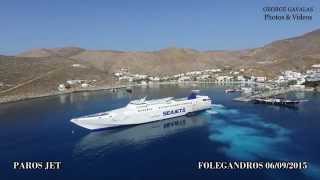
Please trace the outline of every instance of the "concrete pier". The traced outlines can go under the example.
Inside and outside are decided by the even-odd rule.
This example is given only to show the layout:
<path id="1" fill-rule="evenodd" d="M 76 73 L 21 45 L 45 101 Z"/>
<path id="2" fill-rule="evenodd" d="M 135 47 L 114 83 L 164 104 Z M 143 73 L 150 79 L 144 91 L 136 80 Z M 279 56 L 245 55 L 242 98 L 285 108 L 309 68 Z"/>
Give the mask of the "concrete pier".
<path id="1" fill-rule="evenodd" d="M 293 88 L 283 88 L 281 89 L 276 89 L 264 92 L 254 94 L 250 95 L 246 95 L 238 97 L 233 99 L 234 101 L 249 102 L 255 100 L 253 99 L 262 98 L 266 98 L 275 96 L 279 95 L 284 94 L 295 91 L 312 91 L 312 89 L 302 89 L 298 90 Z"/>

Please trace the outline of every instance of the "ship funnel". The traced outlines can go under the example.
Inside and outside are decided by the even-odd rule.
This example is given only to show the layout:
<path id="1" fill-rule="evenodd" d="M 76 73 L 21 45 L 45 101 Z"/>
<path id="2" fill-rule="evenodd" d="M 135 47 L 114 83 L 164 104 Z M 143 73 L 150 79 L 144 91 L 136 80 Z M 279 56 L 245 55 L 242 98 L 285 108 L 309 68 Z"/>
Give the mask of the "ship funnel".
<path id="1" fill-rule="evenodd" d="M 188 100 L 192 99 L 196 99 L 196 95 L 200 93 L 200 90 L 192 90 L 190 95 L 188 96 Z"/>

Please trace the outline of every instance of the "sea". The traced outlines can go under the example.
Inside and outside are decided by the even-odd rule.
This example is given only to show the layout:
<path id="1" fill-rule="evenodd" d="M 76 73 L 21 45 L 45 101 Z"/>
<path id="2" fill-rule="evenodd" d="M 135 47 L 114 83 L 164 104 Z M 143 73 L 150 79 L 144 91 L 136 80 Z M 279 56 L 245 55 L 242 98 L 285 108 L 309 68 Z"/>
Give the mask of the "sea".
<path id="1" fill-rule="evenodd" d="M 142 87 L 134 87 L 132 93 L 121 90 L 114 92 L 107 90 L 74 93 L 9 103 L 0 105 L 0 180 L 16 180 L 27 179 L 34 180 L 69 179 L 86 180 L 90 179 L 99 180 L 117 179 L 134 180 L 146 179 L 159 180 L 169 179 L 200 180 L 226 179 L 261 180 L 299 180 L 320 179 L 320 94 L 313 92 L 298 92 L 287 94 L 288 98 L 308 100 L 293 108 L 233 101 L 240 94 L 236 93 L 225 94 L 224 90 L 229 86 L 206 84 L 182 84 L 160 85 L 156 84 Z M 168 97 L 186 97 L 192 89 L 199 89 L 201 94 L 210 96 L 213 100 L 212 108 L 196 114 L 140 125 L 97 131 L 89 131 L 70 122 L 71 118 L 114 109 L 122 107 L 132 100 L 145 97 L 149 99 Z M 48 169 L 23 166 L 28 162 L 33 163 L 60 162 L 59 169 Z M 225 165 L 242 163 L 242 167 L 229 168 Z M 260 168 L 250 167 L 248 163 L 262 164 Z M 296 163 L 304 166 L 297 167 Z"/>

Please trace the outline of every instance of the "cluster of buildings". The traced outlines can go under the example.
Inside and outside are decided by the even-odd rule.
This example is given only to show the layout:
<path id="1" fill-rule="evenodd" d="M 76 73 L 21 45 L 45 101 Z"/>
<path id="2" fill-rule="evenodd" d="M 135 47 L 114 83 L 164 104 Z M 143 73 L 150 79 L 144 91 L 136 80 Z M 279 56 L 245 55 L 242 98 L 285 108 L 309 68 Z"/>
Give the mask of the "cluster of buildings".
<path id="1" fill-rule="evenodd" d="M 289 70 L 282 72 L 281 75 L 279 75 L 275 81 L 275 82 L 280 83 L 287 83 L 291 81 L 296 81 L 296 84 L 303 84 L 305 81 L 305 75 L 303 73 L 299 72 L 291 71 L 292 70 Z"/>
<path id="2" fill-rule="evenodd" d="M 66 82 L 58 85 L 58 90 L 60 91 L 64 91 L 68 90 L 73 89 L 85 88 L 94 87 L 94 85 L 96 82 L 96 80 L 67 80 Z"/>
<path id="3" fill-rule="evenodd" d="M 305 84 L 308 83 L 316 82 L 320 82 L 320 64 L 316 64 L 314 65 L 313 65 L 311 69 L 310 69 L 305 72 L 297 72 L 289 70 L 287 71 L 282 72 L 275 81 L 277 83 L 282 84 L 280 83 L 285 83 L 290 85 L 293 87 L 297 87 L 304 88 Z"/>
<path id="4" fill-rule="evenodd" d="M 63 83 L 59 84 L 57 88 L 60 91 L 65 91 L 74 89 L 85 88 L 94 87 L 94 85 L 96 82 L 96 80 L 82 80 L 77 79 L 73 80 L 68 80 Z M 81 64 L 72 64 L 71 67 L 74 68 L 88 68 L 85 65 Z"/>
<path id="5" fill-rule="evenodd" d="M 129 72 L 127 68 L 123 68 L 118 71 L 119 72 L 114 73 L 114 75 L 119 81 L 136 82 L 143 84 L 150 82 L 160 82 L 173 81 L 177 82 L 194 81 L 207 81 L 221 83 L 242 82 L 264 82 L 268 79 L 265 77 L 257 77 L 253 76 L 247 77 L 249 76 L 241 75 L 243 74 L 245 70 L 244 69 L 240 69 L 240 71 L 232 71 L 226 72 L 220 69 L 208 69 L 200 71 L 194 71 L 176 74 L 171 76 L 151 76 L 143 74 L 133 74 Z"/>
<path id="6" fill-rule="evenodd" d="M 304 72 L 297 72 L 290 70 L 284 71 L 279 76 L 274 79 L 269 79 L 265 76 L 255 76 L 253 75 L 249 76 L 245 75 L 245 69 L 241 69 L 238 71 L 227 70 L 215 69 L 210 69 L 199 71 L 194 71 L 176 74 L 171 76 L 151 76 L 144 74 L 133 74 L 129 72 L 127 68 L 123 68 L 118 71 L 113 75 L 120 81 L 135 82 L 142 84 L 146 84 L 152 82 L 163 82 L 172 81 L 176 82 L 195 81 L 200 81 L 220 83 L 231 83 L 235 82 L 244 83 L 264 83 L 287 84 L 298 87 L 304 87 L 305 81 L 320 81 L 320 64 L 314 64 L 311 69 Z"/>
<path id="7" fill-rule="evenodd" d="M 169 76 L 152 76 L 144 74 L 136 74 L 130 73 L 127 68 L 123 68 L 113 74 L 116 79 L 120 81 L 128 82 L 132 82 L 144 85 L 155 82 L 186 82 L 190 81 L 211 82 L 224 84 L 225 83 L 259 83 L 272 83 L 273 85 L 277 84 L 280 86 L 284 84 L 288 85 L 294 88 L 304 88 L 305 84 L 311 82 L 315 82 L 320 86 L 320 64 L 316 64 L 312 66 L 313 67 L 305 72 L 298 72 L 290 70 L 284 71 L 278 76 L 274 79 L 269 79 L 265 76 L 249 76 L 245 75 L 245 69 L 241 69 L 238 71 L 215 69 L 210 69 L 181 73 Z M 96 80 L 68 80 L 57 87 L 59 91 L 65 91 L 71 89 L 84 89 L 89 88 L 95 86 Z M 81 67 L 83 66 L 75 64 L 74 67 Z M 0 86 L 4 86 L 1 82 Z"/>

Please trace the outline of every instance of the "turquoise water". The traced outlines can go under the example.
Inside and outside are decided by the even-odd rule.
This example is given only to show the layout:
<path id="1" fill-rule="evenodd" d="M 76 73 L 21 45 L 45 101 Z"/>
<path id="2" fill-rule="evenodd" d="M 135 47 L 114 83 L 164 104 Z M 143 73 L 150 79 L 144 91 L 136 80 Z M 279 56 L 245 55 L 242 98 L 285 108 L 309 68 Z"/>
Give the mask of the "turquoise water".
<path id="1" fill-rule="evenodd" d="M 224 87 L 209 85 L 193 86 L 183 85 L 162 85 L 152 87 L 134 88 L 132 95 L 122 91 L 115 93 L 107 91 L 101 91 L 57 96 L 0 105 L 1 149 L 0 179 L 19 179 L 23 178 L 44 179 L 70 178 L 85 179 L 183 179 L 300 179 L 320 179 L 319 173 L 320 159 L 318 154 L 320 147 L 319 136 L 320 98 L 319 94 L 311 93 L 295 93 L 288 95 L 293 98 L 300 98 L 310 100 L 300 105 L 296 109 L 231 101 L 238 94 L 224 94 Z M 71 118 L 121 107 L 127 104 L 130 100 L 146 96 L 151 99 L 170 96 L 181 97 L 187 96 L 191 89 L 200 89 L 203 94 L 208 95 L 214 99 L 214 103 L 211 109 L 193 116 L 182 117 L 130 127 L 94 132 L 88 131 L 69 122 Z M 303 170 L 198 170 L 198 161 L 308 161 L 308 168 Z M 13 170 L 13 161 L 62 161 L 62 169 L 49 171 L 39 170 Z"/>

